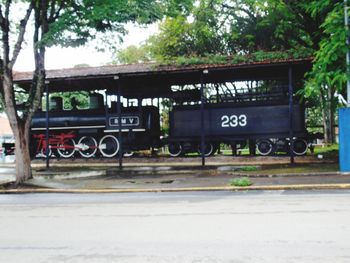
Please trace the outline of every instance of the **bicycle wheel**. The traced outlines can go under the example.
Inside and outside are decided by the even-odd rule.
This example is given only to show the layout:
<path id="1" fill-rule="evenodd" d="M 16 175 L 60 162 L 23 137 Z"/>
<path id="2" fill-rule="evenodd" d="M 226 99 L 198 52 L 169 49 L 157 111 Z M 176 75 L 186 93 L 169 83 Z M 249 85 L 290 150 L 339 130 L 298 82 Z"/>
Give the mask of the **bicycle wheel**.
<path id="1" fill-rule="evenodd" d="M 84 136 L 82 137 L 81 137 L 78 143 L 79 151 L 80 155 L 85 158 L 90 158 L 96 154 L 98 146 L 97 147 L 97 142 L 95 138 L 91 136 Z"/>
<path id="2" fill-rule="evenodd" d="M 63 158 L 69 158 L 73 156 L 75 152 L 75 143 L 73 139 L 67 139 L 63 145 L 62 144 L 58 144 L 57 147 L 57 151 L 59 155 Z"/>

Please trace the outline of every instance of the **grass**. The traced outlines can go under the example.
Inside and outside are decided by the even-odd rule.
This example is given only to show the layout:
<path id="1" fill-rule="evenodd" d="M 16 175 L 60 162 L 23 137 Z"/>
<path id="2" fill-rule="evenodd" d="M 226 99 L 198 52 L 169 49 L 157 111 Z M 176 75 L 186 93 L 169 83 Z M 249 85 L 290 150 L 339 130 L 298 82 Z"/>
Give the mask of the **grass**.
<path id="1" fill-rule="evenodd" d="M 257 171 L 258 169 L 258 167 L 256 166 L 245 166 L 241 167 L 237 170 L 240 171 L 246 171 L 244 172 Z"/>
<path id="2" fill-rule="evenodd" d="M 329 144 L 331 145 L 319 146 L 315 146 L 314 150 L 314 154 L 327 153 L 325 152 L 338 151 L 339 149 L 339 145 L 337 144 Z"/>
<path id="3" fill-rule="evenodd" d="M 237 178 L 230 181 L 230 185 L 233 186 L 242 187 L 246 187 L 252 185 L 252 184 L 251 180 L 247 177 L 243 177 L 241 178 Z"/>
<path id="4" fill-rule="evenodd" d="M 316 146 L 315 146 L 313 154 L 319 158 L 326 159 L 338 159 L 339 155 L 339 145 L 337 144 L 330 144 L 332 145 Z"/>

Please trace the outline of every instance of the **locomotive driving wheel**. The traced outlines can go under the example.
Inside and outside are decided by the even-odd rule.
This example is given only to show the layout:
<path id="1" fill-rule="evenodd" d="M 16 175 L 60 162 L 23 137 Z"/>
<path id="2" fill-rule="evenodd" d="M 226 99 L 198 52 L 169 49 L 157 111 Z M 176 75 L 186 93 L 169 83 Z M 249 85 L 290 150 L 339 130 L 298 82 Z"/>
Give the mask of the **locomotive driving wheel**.
<path id="1" fill-rule="evenodd" d="M 182 145 L 179 143 L 171 143 L 168 145 L 168 149 L 170 156 L 174 157 L 178 157 L 178 156 L 182 155 L 183 151 L 182 149 Z"/>
<path id="2" fill-rule="evenodd" d="M 99 149 L 101 153 L 104 157 L 113 157 L 119 152 L 119 148 L 120 148 L 118 139 L 115 136 L 111 135 L 107 135 L 103 137 L 102 137 L 99 143 Z"/>
<path id="3" fill-rule="evenodd" d="M 75 151 L 75 143 L 73 139 L 69 139 L 65 141 L 64 145 L 57 145 L 57 151 L 59 155 L 63 158 L 68 158 L 72 157 Z"/>
<path id="4" fill-rule="evenodd" d="M 44 148 L 41 148 L 40 153 L 39 153 L 41 158 L 45 158 L 47 157 L 46 152 L 46 148 L 42 147 Z M 49 146 L 48 151 L 48 156 L 51 157 L 53 156 L 53 152 L 51 148 L 51 146 Z"/>
<path id="5" fill-rule="evenodd" d="M 97 142 L 95 138 L 91 136 L 84 136 L 82 137 L 81 137 L 78 143 L 79 151 L 80 155 L 85 158 L 90 158 L 94 156 L 96 154 L 97 150 Z"/>
<path id="6" fill-rule="evenodd" d="M 256 148 L 259 154 L 265 156 L 271 154 L 273 151 L 273 146 L 274 146 L 271 140 L 267 139 L 262 139 L 264 140 L 259 140 L 256 144 Z"/>

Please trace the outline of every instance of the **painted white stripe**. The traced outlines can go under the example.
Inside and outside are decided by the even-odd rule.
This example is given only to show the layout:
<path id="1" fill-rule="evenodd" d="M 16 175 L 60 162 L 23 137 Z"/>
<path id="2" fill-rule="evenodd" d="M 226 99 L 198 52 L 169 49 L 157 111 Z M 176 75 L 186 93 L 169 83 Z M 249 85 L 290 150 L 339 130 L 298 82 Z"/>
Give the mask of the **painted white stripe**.
<path id="1" fill-rule="evenodd" d="M 63 127 L 49 127 L 49 130 L 57 130 L 64 129 L 62 130 L 73 129 L 86 129 L 101 128 L 105 128 L 104 124 L 103 126 L 79 126 Z M 45 126 L 44 128 L 31 128 L 31 130 L 46 130 Z"/>
<path id="2" fill-rule="evenodd" d="M 136 132 L 142 132 L 146 130 L 144 129 L 131 129 L 131 131 Z M 115 132 L 119 132 L 119 130 L 104 130 L 105 133 Z M 129 129 L 122 129 L 122 132 L 129 132 Z"/>

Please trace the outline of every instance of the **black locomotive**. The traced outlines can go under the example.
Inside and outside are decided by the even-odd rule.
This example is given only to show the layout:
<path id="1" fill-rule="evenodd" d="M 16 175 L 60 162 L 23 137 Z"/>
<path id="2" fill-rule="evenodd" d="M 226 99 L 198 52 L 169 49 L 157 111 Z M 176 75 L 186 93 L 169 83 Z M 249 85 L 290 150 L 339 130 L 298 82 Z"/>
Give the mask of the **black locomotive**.
<path id="1" fill-rule="evenodd" d="M 32 121 L 31 134 L 31 152 L 34 157 L 39 153 L 44 156 L 48 153 L 65 158 L 69 158 L 79 155 L 85 158 L 100 156 L 105 157 L 115 157 L 122 147 L 124 153 L 168 145 L 170 155 L 174 157 L 180 156 L 190 152 L 201 152 L 201 137 L 204 133 L 205 140 L 204 155 L 208 156 L 212 155 L 219 149 L 221 144 L 231 145 L 233 152 L 249 143 L 250 153 L 257 151 L 260 155 L 267 155 L 277 152 L 288 152 L 290 148 L 290 114 L 292 109 L 293 146 L 295 155 L 304 155 L 308 148 L 308 134 L 305 127 L 305 107 L 296 100 L 292 108 L 288 104 L 287 88 L 283 86 L 277 86 L 263 91 L 258 87 L 228 95 L 223 93 L 209 96 L 203 105 L 203 123 L 201 123 L 201 113 L 198 92 L 182 92 L 189 95 L 188 99 L 181 97 L 181 102 L 175 100 L 179 98 L 175 92 L 169 97 L 173 103 L 169 116 L 169 134 L 166 138 L 161 140 L 159 107 L 153 106 L 142 106 L 142 100 L 137 107 L 121 107 L 121 119 L 119 120 L 116 102 L 105 103 L 103 94 L 96 93 L 90 94 L 90 104 L 89 109 L 80 109 L 64 110 L 62 97 L 51 97 L 48 123 L 46 123 L 46 112 L 42 111 L 36 113 Z M 49 148 L 47 145 L 45 133 L 47 124 L 49 128 Z M 121 134 L 123 144 L 121 148 L 119 139 Z"/>
<path id="2" fill-rule="evenodd" d="M 119 133 L 120 126 L 121 130 L 123 144 L 122 151 L 127 153 L 131 151 L 142 150 L 160 146 L 160 137 L 159 114 L 158 108 L 151 106 L 121 108 L 121 117 L 119 126 L 119 117 L 116 104 L 112 102 L 110 107 L 105 107 L 102 94 L 92 94 L 90 97 L 90 105 L 89 109 L 81 109 L 63 110 L 62 97 L 52 97 L 50 101 L 49 121 L 46 124 L 46 112 L 40 111 L 34 115 L 32 122 L 31 133 L 31 150 L 32 156 L 39 154 L 45 157 L 46 151 L 59 157 L 68 158 L 78 154 L 82 157 L 87 158 L 98 156 L 109 157 L 115 157 L 120 150 Z M 46 147 L 46 137 L 45 133 L 47 124 L 49 127 L 49 147 Z"/>

